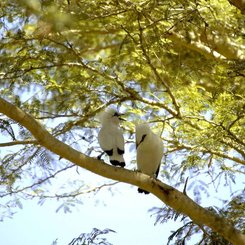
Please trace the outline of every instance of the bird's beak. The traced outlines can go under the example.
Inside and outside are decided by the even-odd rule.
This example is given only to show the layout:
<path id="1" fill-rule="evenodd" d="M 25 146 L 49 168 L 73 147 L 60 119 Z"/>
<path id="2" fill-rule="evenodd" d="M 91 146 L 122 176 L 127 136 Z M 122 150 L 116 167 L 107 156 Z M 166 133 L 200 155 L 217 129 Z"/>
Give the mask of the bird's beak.
<path id="1" fill-rule="evenodd" d="M 125 119 L 120 116 L 118 117 L 120 121 L 126 121 L 126 119 Z"/>
<path id="2" fill-rule="evenodd" d="M 118 117 L 119 120 L 121 121 L 125 121 L 127 120 L 122 117 L 123 116 L 126 114 L 119 114 Z"/>
<path id="3" fill-rule="evenodd" d="M 118 119 L 122 121 L 126 121 L 127 120 L 121 117 L 125 115 L 126 114 L 123 114 L 117 113 L 116 115 L 118 118 Z"/>

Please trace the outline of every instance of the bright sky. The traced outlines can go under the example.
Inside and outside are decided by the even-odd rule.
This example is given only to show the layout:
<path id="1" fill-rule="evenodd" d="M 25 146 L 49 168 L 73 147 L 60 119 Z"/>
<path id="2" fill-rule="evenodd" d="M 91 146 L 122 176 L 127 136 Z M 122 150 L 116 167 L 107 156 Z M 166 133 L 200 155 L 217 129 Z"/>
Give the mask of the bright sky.
<path id="1" fill-rule="evenodd" d="M 162 207 L 162 202 L 152 195 L 145 196 L 137 193 L 137 188 L 124 184 L 117 184 L 115 193 L 113 195 L 105 189 L 100 191 L 96 196 L 92 195 L 84 196 L 84 205 L 78 205 L 74 208 L 72 213 L 64 214 L 62 210 L 57 213 L 55 211 L 59 205 L 56 201 L 48 201 L 42 206 L 37 205 L 37 201 L 25 201 L 23 209 L 14 215 L 13 219 L 7 219 L 0 223 L 1 244 L 14 245 L 18 244 L 33 245 L 31 244 L 39 245 L 50 244 L 58 237 L 58 244 L 68 244 L 73 238 L 77 237 L 82 233 L 91 232 L 94 227 L 102 230 L 108 228 L 115 230 L 118 233 L 112 233 L 109 235 L 103 235 L 110 242 L 117 245 L 134 244 L 148 245 L 149 244 L 166 244 L 167 238 L 170 234 L 170 230 L 175 228 L 169 225 L 154 225 L 155 218 L 150 216 L 148 210 L 154 206 Z M 171 224 L 176 225 L 173 221 Z"/>
<path id="2" fill-rule="evenodd" d="M 13 245 L 21 244 L 30 245 L 51 245 L 54 240 L 58 239 L 58 245 L 66 245 L 82 233 L 90 233 L 94 227 L 102 230 L 108 228 L 117 232 L 100 236 L 107 238 L 108 241 L 114 245 L 132 245 L 137 244 L 146 245 L 153 244 L 158 245 L 167 243 L 167 239 L 170 234 L 170 229 L 174 230 L 177 227 L 175 222 L 165 225 L 159 225 L 154 226 L 155 218 L 147 211 L 153 207 L 162 207 L 162 202 L 152 195 L 145 195 L 137 193 L 137 187 L 121 183 L 113 185 L 113 193 L 106 188 L 101 189 L 97 194 L 86 194 L 81 197 L 83 204 L 78 204 L 72 209 L 72 213 L 64 213 L 62 209 L 56 212 L 61 203 L 54 200 L 47 200 L 42 206 L 38 205 L 38 199 L 22 201 L 23 209 L 17 209 L 12 210 L 17 212 L 12 219 L 7 218 L 0 222 L 0 244 Z M 81 169 L 77 172 L 74 167 L 60 174 L 54 179 L 52 179 L 52 185 L 47 185 L 44 187 L 54 193 L 59 193 L 69 190 L 69 182 L 73 182 L 73 180 L 80 179 L 92 188 L 109 181 L 102 177 Z M 2 156 L 8 151 L 14 150 L 13 147 L 8 149 L 3 147 L 0 152 Z M 62 190 L 61 186 L 66 183 L 68 189 Z M 7 201 L 0 198 L 0 206 Z M 1 139 L 1 142 L 7 141 Z"/>
<path id="3" fill-rule="evenodd" d="M 58 237 L 58 245 L 67 245 L 73 238 L 77 237 L 82 233 L 90 233 L 94 227 L 102 230 L 108 228 L 118 232 L 100 236 L 105 238 L 114 245 L 136 245 L 134 244 L 147 245 L 151 244 L 158 245 L 166 245 L 168 236 L 171 234 L 171 230 L 175 230 L 180 226 L 178 222 L 171 221 L 167 223 L 154 225 L 155 219 L 148 210 L 153 207 L 162 207 L 164 204 L 153 195 L 145 195 L 137 193 L 137 187 L 121 183 L 114 186 L 112 194 L 105 188 L 100 190 L 96 195 L 92 194 L 87 194 L 82 198 L 83 204 L 75 207 L 72 213 L 66 213 L 65 215 L 61 209 L 57 214 L 55 211 L 61 205 L 54 200 L 47 200 L 42 207 L 37 204 L 37 200 L 27 201 L 23 202 L 24 206 L 22 210 L 18 210 L 17 214 L 14 215 L 13 219 L 6 219 L 0 223 L 0 237 L 1 244 L 12 245 L 22 244 L 29 245 L 51 245 L 54 240 Z M 220 193 L 211 192 L 216 197 L 203 199 L 203 206 L 214 205 L 218 205 L 218 199 L 224 196 L 224 192 Z M 96 180 L 96 182 L 102 180 L 101 177 L 84 170 L 81 177 L 88 177 L 88 183 Z M 65 173 L 58 178 L 57 182 L 66 180 Z M 187 245 L 191 245 L 196 242 L 190 240 Z M 49 188 L 57 188 L 55 186 Z"/>

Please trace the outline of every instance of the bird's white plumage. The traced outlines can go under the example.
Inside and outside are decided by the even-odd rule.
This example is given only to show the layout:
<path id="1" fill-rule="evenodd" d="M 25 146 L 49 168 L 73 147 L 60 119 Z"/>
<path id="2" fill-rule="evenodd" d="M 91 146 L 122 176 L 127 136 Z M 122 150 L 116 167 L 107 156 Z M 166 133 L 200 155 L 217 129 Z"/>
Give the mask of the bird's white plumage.
<path id="1" fill-rule="evenodd" d="M 120 118 L 120 114 L 117 113 L 115 109 L 110 108 L 104 112 L 100 115 L 100 119 L 102 124 L 102 127 L 99 133 L 98 138 L 99 143 L 102 150 L 108 154 L 112 165 L 124 167 L 125 166 L 125 162 L 123 157 L 124 149 L 124 139 L 122 130 L 119 128 Z"/>
<path id="2" fill-rule="evenodd" d="M 137 165 L 138 171 L 139 171 L 148 175 L 152 177 L 157 177 L 157 176 L 163 155 L 163 143 L 160 137 L 152 132 L 148 124 L 141 124 L 136 126 L 136 136 L 137 158 Z M 139 192 L 144 192 L 146 195 L 149 192 L 139 189 L 138 188 Z"/>

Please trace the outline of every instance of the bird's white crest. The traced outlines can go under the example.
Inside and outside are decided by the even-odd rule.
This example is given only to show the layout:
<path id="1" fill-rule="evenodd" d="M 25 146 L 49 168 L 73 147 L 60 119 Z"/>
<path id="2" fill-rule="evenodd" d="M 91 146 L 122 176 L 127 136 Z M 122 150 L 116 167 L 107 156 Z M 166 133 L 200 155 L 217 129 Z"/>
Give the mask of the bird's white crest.
<path id="1" fill-rule="evenodd" d="M 106 125 L 111 124 L 119 125 L 120 120 L 119 118 L 120 114 L 113 108 L 108 108 L 108 109 L 104 111 L 99 114 L 99 118 L 102 124 L 102 125 Z"/>
<path id="2" fill-rule="evenodd" d="M 152 132 L 148 124 L 141 124 L 136 126 L 136 136 L 137 158 L 137 167 L 139 171 L 153 177 L 157 177 L 159 169 L 163 155 L 163 144 L 161 138 L 157 135 Z M 143 192 L 148 195 L 148 192 L 143 190 L 139 188 L 138 190 L 139 192 Z"/>
<path id="3" fill-rule="evenodd" d="M 124 151 L 124 139 L 122 131 L 119 127 L 120 118 L 120 114 L 114 109 L 113 108 L 109 108 L 100 115 L 100 119 L 102 124 L 102 127 L 99 133 L 98 138 L 98 139 L 100 146 L 104 152 L 108 154 L 110 161 L 112 165 L 124 167 L 125 166 L 125 162 L 123 157 Z"/>

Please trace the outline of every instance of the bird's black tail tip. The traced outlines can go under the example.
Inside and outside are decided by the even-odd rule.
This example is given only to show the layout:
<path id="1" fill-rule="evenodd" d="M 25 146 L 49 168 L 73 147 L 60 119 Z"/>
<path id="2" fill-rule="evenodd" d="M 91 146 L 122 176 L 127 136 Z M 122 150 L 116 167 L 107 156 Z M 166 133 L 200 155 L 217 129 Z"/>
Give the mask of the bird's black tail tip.
<path id="1" fill-rule="evenodd" d="M 125 167 L 125 162 L 120 162 L 116 160 L 110 160 L 110 163 L 114 166 L 119 166 L 123 168 Z"/>
<path id="2" fill-rule="evenodd" d="M 149 194 L 149 192 L 140 188 L 138 188 L 138 192 L 140 193 Z"/>

